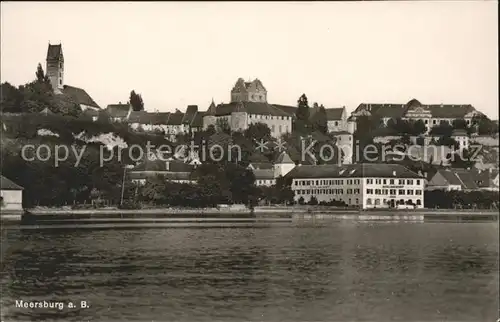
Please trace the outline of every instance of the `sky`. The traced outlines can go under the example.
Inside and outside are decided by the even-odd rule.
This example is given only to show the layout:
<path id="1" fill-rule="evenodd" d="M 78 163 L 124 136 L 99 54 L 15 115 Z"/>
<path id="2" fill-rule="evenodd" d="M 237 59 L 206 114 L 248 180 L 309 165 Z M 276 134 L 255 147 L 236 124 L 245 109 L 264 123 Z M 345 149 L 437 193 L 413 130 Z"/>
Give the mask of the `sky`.
<path id="1" fill-rule="evenodd" d="M 230 102 L 230 91 L 239 77 L 249 80 L 259 78 L 267 89 L 269 103 L 295 106 L 300 95 L 305 92 L 311 104 L 317 102 L 327 107 L 345 106 L 351 112 L 361 103 L 405 103 L 415 97 L 423 104 L 471 104 L 493 119 L 498 119 L 498 16 L 497 1 L 456 1 L 324 2 L 49 2 L 1 2 L 1 82 L 7 81 L 16 86 L 33 80 L 38 62 L 44 67 L 48 44 L 62 44 L 65 62 L 65 84 L 84 88 L 100 106 L 127 101 L 132 89 L 142 95 L 146 110 L 173 111 L 177 109 L 184 110 L 189 105 L 198 105 L 200 110 L 206 110 L 213 98 L 216 103 Z"/>

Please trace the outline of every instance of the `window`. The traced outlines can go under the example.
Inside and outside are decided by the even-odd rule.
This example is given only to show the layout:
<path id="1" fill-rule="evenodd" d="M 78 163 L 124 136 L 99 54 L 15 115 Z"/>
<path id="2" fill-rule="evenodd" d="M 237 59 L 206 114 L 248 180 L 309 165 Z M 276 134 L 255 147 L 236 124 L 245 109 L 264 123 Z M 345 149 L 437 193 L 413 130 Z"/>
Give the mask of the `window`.
<path id="1" fill-rule="evenodd" d="M 399 185 L 404 185 L 404 180 L 399 179 L 401 180 L 399 180 Z"/>
<path id="2" fill-rule="evenodd" d="M 405 190 L 403 189 L 399 189 L 399 195 L 405 195 Z"/>
<path id="3" fill-rule="evenodd" d="M 420 190 L 415 190 L 415 194 L 417 195 L 421 195 L 422 193 L 422 191 Z"/>
<path id="4" fill-rule="evenodd" d="M 427 124 L 428 124 L 428 120 L 425 120 L 424 123 Z"/>
<path id="5" fill-rule="evenodd" d="M 413 180 L 407 180 L 407 184 L 409 185 L 413 185 Z"/>
<path id="6" fill-rule="evenodd" d="M 319 185 L 319 180 L 316 180 L 315 184 L 318 185 Z"/>
<path id="7" fill-rule="evenodd" d="M 413 195 L 413 190 L 407 190 L 407 195 Z"/>
<path id="8" fill-rule="evenodd" d="M 275 125 L 272 125 L 272 127 L 271 131 L 274 132 L 275 132 Z"/>
<path id="9" fill-rule="evenodd" d="M 356 204 L 359 204 L 359 199 L 358 198 L 354 199 L 356 200 Z"/>
<path id="10" fill-rule="evenodd" d="M 417 205 L 421 205 L 421 201 L 419 198 L 416 202 Z"/>
<path id="11" fill-rule="evenodd" d="M 373 189 L 367 189 L 366 192 L 368 194 L 373 194 Z"/>
<path id="12" fill-rule="evenodd" d="M 279 125 L 279 131 L 281 134 L 282 130 L 282 125 Z"/>
<path id="13" fill-rule="evenodd" d="M 338 126 L 338 121 L 335 121 L 335 126 Z"/>
<path id="14" fill-rule="evenodd" d="M 435 120 L 433 120 L 432 124 L 433 122 L 433 125 L 437 124 L 437 121 Z"/>
<path id="15" fill-rule="evenodd" d="M 373 184 L 373 179 L 367 179 L 367 184 Z"/>
<path id="16" fill-rule="evenodd" d="M 387 184 L 387 180 L 385 179 L 383 179 L 383 183 L 384 185 Z"/>
<path id="17" fill-rule="evenodd" d="M 394 179 L 390 179 L 390 184 L 393 185 L 394 183 Z"/>
<path id="18" fill-rule="evenodd" d="M 62 79 L 59 79 L 59 84 L 62 85 Z"/>
<path id="19" fill-rule="evenodd" d="M 420 185 L 420 180 L 416 180 L 416 184 L 419 185 Z"/>
<path id="20" fill-rule="evenodd" d="M 379 199 L 375 199 L 375 205 L 380 205 L 380 200 Z"/>
<path id="21" fill-rule="evenodd" d="M 367 200 L 367 205 L 371 205 L 372 203 L 371 199 L 369 197 Z"/>

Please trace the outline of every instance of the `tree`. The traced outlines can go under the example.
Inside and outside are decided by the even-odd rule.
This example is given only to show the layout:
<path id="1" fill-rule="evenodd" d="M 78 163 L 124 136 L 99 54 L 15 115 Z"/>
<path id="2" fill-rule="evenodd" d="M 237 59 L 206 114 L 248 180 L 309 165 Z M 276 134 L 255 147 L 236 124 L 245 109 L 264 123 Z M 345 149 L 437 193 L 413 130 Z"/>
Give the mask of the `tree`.
<path id="1" fill-rule="evenodd" d="M 476 162 L 472 158 L 473 155 L 466 149 L 463 149 L 452 154 L 454 155 L 448 154 L 447 157 L 452 160 L 451 161 L 450 163 L 452 168 L 461 168 L 465 169 L 472 168 L 475 164 Z"/>
<path id="2" fill-rule="evenodd" d="M 310 113 L 307 96 L 303 93 L 298 100 L 297 102 L 298 106 L 296 113 L 296 120 L 295 124 L 296 126 L 296 130 L 301 133 L 309 133 L 310 129 L 309 128 L 309 121 Z"/>
<path id="3" fill-rule="evenodd" d="M 324 134 L 328 133 L 327 120 L 326 110 L 322 104 L 321 106 L 319 106 L 317 111 L 313 116 L 312 121 L 313 129 L 318 131 Z"/>
<path id="4" fill-rule="evenodd" d="M 453 129 L 453 128 L 448 122 L 444 121 L 443 120 L 440 124 L 435 126 L 431 128 L 430 134 L 436 136 L 451 136 Z"/>
<path id="5" fill-rule="evenodd" d="M 45 74 L 43 69 L 40 63 L 39 63 L 37 67 L 37 70 L 35 74 L 36 76 L 36 80 L 39 82 L 49 82 L 48 76 L 46 75 Z"/>
<path id="6" fill-rule="evenodd" d="M 316 197 L 315 196 L 311 196 L 309 201 L 308 204 L 311 205 L 318 205 L 318 201 Z"/>
<path id="7" fill-rule="evenodd" d="M 144 105 L 143 100 L 140 94 L 137 94 L 133 89 L 130 94 L 129 102 L 131 104 L 134 111 L 140 111 L 144 110 Z"/>
<path id="8" fill-rule="evenodd" d="M 250 124 L 248 128 L 243 132 L 244 137 L 249 140 L 251 141 L 255 140 L 260 142 L 262 140 L 266 142 L 270 141 L 271 139 L 271 131 L 267 125 L 259 122 L 260 123 L 254 123 Z"/>
<path id="9" fill-rule="evenodd" d="M 222 132 L 228 134 L 229 134 L 231 133 L 231 129 L 227 119 L 223 118 L 218 118 L 216 121 L 216 123 L 215 127 L 218 132 Z"/>

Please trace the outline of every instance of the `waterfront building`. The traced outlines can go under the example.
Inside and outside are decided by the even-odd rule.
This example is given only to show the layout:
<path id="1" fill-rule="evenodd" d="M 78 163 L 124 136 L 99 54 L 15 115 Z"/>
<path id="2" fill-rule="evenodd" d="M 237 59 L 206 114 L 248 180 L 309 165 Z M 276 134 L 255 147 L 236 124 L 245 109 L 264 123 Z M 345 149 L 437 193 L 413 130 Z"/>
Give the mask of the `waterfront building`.
<path id="1" fill-rule="evenodd" d="M 4 176 L 0 175 L 0 193 L 1 207 L 2 211 L 7 210 L 22 210 L 23 208 L 22 201 L 23 203 L 23 187 L 16 184 Z"/>
<path id="2" fill-rule="evenodd" d="M 287 176 L 286 175 L 295 168 L 295 164 L 287 153 L 284 151 L 279 154 L 274 163 L 266 162 L 259 162 L 251 163 L 246 167 L 253 172 L 255 177 L 255 186 L 272 186 L 276 184 L 276 178 Z"/>
<path id="3" fill-rule="evenodd" d="M 314 197 L 320 202 L 341 201 L 350 206 L 358 207 L 362 209 L 375 208 L 391 208 L 400 205 L 413 205 L 417 208 L 423 208 L 424 202 L 424 178 L 399 164 L 383 164 L 361 164 L 339 165 L 302 165 L 296 167 L 286 175 L 292 179 L 291 188 L 294 193 L 294 199 L 297 203 L 301 198 L 307 203 Z"/>
<path id="4" fill-rule="evenodd" d="M 166 181 L 181 183 L 195 183 L 195 180 L 191 180 L 191 173 L 197 165 L 188 164 L 182 161 L 171 158 L 168 158 L 164 160 L 148 157 L 145 161 L 139 164 L 129 171 L 129 176 L 131 181 L 142 185 L 145 184 L 148 178 L 160 177 Z"/>
<path id="5" fill-rule="evenodd" d="M 456 169 L 449 168 L 445 169 L 438 169 L 429 180 L 426 189 L 430 191 L 434 190 L 438 190 L 453 191 L 451 190 L 468 191 L 477 190 L 478 188 L 473 176 L 472 172 L 466 169 Z"/>
<path id="6" fill-rule="evenodd" d="M 430 191 L 435 190 L 439 190 L 450 191 L 454 190 L 459 191 L 494 190 L 499 190 L 499 175 L 498 169 L 478 170 L 480 169 L 457 169 L 449 168 L 447 169 L 440 169 L 434 173 L 428 182 L 426 189 Z"/>
<path id="7" fill-rule="evenodd" d="M 360 116 L 374 116 L 380 118 L 383 124 L 386 125 L 390 119 L 396 119 L 400 118 L 404 120 L 422 120 L 428 131 L 433 127 L 438 125 L 443 122 L 449 123 L 451 125 L 454 120 L 459 119 L 464 119 L 467 124 L 470 125 L 473 117 L 484 115 L 475 109 L 471 104 L 432 104 L 428 105 L 420 103 L 418 100 L 414 99 L 405 104 L 383 104 L 361 103 L 352 113 L 348 121 L 349 132 L 353 133 L 356 129 L 356 118 Z"/>
<path id="8" fill-rule="evenodd" d="M 80 107 L 84 111 L 88 109 L 94 110 L 98 110 L 101 108 L 84 89 L 73 86 L 66 85 L 64 81 L 64 58 L 62 48 L 62 44 L 52 45 L 49 43 L 47 52 L 46 63 L 46 74 L 49 79 L 55 94 L 62 95 L 66 95 L 72 98 Z"/>

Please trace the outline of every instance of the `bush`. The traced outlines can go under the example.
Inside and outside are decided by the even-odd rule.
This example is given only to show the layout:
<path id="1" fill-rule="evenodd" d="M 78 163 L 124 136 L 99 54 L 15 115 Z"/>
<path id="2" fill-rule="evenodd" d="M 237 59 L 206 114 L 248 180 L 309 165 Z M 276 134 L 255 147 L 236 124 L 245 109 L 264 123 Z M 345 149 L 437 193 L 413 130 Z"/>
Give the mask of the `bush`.
<path id="1" fill-rule="evenodd" d="M 318 205 L 318 201 L 316 197 L 312 196 L 311 195 L 310 201 L 307 203 L 310 205 Z"/>
<path id="2" fill-rule="evenodd" d="M 300 197 L 298 200 L 298 204 L 301 205 L 305 205 L 305 201 L 303 197 Z"/>
<path id="3" fill-rule="evenodd" d="M 127 200 L 122 203 L 122 204 L 118 206 L 118 209 L 141 209 L 142 207 L 143 206 L 139 203 L 131 200 Z"/>

